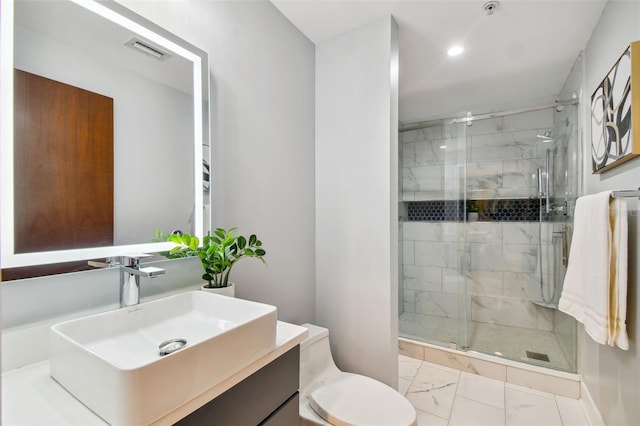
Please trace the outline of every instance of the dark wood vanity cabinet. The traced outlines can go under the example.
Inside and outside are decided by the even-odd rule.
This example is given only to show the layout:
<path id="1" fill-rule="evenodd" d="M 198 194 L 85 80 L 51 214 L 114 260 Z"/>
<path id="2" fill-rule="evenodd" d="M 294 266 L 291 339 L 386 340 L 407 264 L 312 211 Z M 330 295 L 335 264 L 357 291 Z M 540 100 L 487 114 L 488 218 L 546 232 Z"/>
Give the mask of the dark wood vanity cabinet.
<path id="1" fill-rule="evenodd" d="M 300 353 L 298 345 L 205 405 L 175 424 L 181 426 L 201 426 L 205 425 L 218 426 L 293 426 L 299 424 L 299 405 L 298 398 Z"/>

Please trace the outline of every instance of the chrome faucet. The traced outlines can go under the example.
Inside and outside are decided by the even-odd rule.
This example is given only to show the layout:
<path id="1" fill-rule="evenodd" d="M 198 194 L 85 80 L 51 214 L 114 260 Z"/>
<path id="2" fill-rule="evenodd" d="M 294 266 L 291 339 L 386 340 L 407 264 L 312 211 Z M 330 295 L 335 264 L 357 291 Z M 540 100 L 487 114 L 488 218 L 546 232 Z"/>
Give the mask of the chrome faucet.
<path id="1" fill-rule="evenodd" d="M 120 259 L 120 307 L 124 307 L 139 304 L 140 300 L 140 277 L 146 277 L 153 278 L 165 274 L 165 270 L 161 268 L 151 267 L 140 268 L 140 259 L 151 256 L 146 254 L 123 256 Z"/>

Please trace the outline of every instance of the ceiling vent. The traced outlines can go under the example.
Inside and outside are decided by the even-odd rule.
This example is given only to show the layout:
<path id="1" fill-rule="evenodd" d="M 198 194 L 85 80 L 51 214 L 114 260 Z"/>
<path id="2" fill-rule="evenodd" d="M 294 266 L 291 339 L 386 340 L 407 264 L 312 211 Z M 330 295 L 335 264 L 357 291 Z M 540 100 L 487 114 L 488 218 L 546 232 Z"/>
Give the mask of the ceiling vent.
<path id="1" fill-rule="evenodd" d="M 164 61 L 172 56 L 169 53 L 154 45 L 146 41 L 143 41 L 139 39 L 134 37 L 124 45 L 130 47 L 133 49 L 148 56 L 160 61 Z"/>

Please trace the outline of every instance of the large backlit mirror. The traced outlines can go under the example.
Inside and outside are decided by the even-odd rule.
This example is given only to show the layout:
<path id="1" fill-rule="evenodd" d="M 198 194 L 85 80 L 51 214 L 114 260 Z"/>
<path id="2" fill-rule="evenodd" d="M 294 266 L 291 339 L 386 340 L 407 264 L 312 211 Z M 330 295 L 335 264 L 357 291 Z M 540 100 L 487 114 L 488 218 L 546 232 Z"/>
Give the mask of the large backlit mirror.
<path id="1" fill-rule="evenodd" d="M 5 269 L 116 256 L 136 252 L 155 252 L 167 249 L 167 243 L 151 243 L 157 228 L 167 232 L 178 230 L 202 236 L 205 227 L 203 210 L 209 206 L 207 183 L 203 178 L 203 161 L 208 162 L 208 67 L 206 53 L 114 2 L 82 0 L 18 0 L 2 2 L 1 77 L 2 100 L 1 121 L 1 209 L 1 268 Z"/>

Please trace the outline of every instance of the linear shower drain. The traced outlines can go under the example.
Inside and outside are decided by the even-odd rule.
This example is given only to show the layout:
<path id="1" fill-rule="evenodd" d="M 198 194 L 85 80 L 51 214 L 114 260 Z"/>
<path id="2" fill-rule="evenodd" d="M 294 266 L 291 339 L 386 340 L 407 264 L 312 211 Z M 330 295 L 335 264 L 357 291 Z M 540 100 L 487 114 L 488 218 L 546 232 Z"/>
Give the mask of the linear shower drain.
<path id="1" fill-rule="evenodd" d="M 550 362 L 550 359 L 548 355 L 543 353 L 534 352 L 532 351 L 526 350 L 526 355 L 528 358 L 547 362 Z"/>

